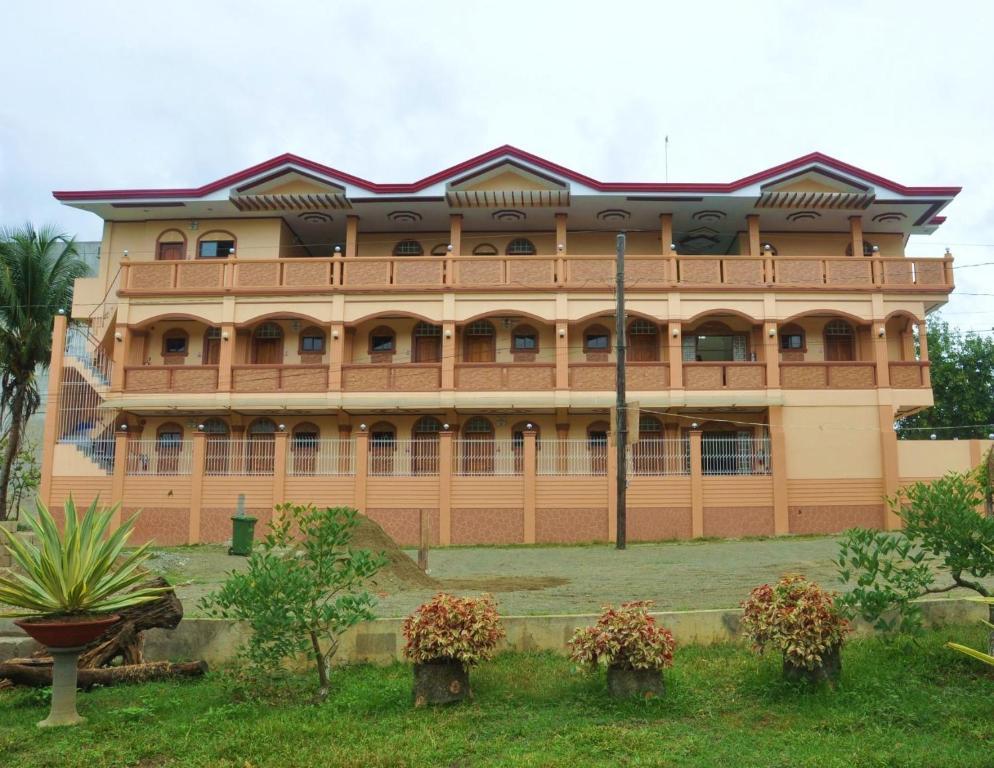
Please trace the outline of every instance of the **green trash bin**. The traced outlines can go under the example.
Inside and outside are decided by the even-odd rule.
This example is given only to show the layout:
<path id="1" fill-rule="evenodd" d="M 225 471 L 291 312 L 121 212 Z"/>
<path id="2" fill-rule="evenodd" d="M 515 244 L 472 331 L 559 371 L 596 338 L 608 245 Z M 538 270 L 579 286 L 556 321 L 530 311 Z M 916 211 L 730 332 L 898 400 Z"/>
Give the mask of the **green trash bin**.
<path id="1" fill-rule="evenodd" d="M 229 555 L 247 556 L 251 554 L 254 536 L 254 528 L 258 518 L 236 515 L 231 518 L 233 525 L 232 545 L 228 551 Z"/>

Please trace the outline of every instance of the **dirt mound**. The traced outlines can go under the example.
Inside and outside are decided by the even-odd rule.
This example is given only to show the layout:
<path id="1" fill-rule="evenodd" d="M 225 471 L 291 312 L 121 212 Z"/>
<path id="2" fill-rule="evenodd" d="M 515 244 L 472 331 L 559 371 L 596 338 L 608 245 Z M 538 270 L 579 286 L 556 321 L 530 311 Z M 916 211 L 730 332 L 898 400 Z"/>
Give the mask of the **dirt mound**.
<path id="1" fill-rule="evenodd" d="M 413 560 L 402 551 L 397 544 L 376 522 L 365 516 L 360 516 L 358 524 L 353 534 L 352 547 L 356 549 L 366 549 L 375 553 L 382 552 L 387 558 L 388 562 L 371 581 L 372 586 L 378 591 L 394 592 L 398 591 L 424 589 L 435 589 L 439 587 L 439 582 L 424 573 Z"/>

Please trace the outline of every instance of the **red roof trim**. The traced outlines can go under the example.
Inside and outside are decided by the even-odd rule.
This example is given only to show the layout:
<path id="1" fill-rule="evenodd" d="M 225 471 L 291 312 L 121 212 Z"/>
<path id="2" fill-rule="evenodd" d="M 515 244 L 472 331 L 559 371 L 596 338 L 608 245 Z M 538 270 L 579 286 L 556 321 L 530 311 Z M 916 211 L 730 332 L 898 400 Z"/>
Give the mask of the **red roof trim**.
<path id="1" fill-rule="evenodd" d="M 155 189 L 131 189 L 80 191 L 55 191 L 52 196 L 63 202 L 95 201 L 129 199 L 199 198 L 289 164 L 377 193 L 413 193 L 463 174 L 482 165 L 507 156 L 522 160 L 546 171 L 603 192 L 696 192 L 729 193 L 813 164 L 825 165 L 907 196 L 953 196 L 959 193 L 961 187 L 907 187 L 817 152 L 806 155 L 729 183 L 649 183 L 601 182 L 509 145 L 503 145 L 412 183 L 377 184 L 289 153 L 279 156 L 197 188 Z"/>

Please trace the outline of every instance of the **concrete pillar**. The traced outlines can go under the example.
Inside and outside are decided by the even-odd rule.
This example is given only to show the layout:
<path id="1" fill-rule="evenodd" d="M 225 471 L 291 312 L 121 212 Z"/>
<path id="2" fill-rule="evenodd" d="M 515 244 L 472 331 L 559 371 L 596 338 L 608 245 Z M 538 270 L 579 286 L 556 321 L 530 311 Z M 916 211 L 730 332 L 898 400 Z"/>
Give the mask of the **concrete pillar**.
<path id="1" fill-rule="evenodd" d="M 329 331 L 328 352 L 329 367 L 328 372 L 328 391 L 341 391 L 343 384 L 342 366 L 344 362 L 345 336 L 346 336 L 344 324 L 340 322 L 331 323 Z"/>
<path id="2" fill-rule="evenodd" d="M 564 320 L 556 321 L 556 379 L 556 389 L 561 390 L 569 390 L 569 326 L 568 322 Z"/>
<path id="3" fill-rule="evenodd" d="M 283 503 L 286 499 L 287 460 L 289 444 L 289 434 L 285 428 L 276 432 L 274 436 L 274 453 L 272 499 L 274 507 Z"/>
<path id="4" fill-rule="evenodd" d="M 463 218 L 462 214 L 450 214 L 450 230 L 449 245 L 451 246 L 450 257 L 459 257 L 461 255 L 462 233 L 462 228 Z M 452 258 L 446 260 L 444 280 L 445 285 L 451 285 L 455 284 L 456 280 L 457 267 Z"/>
<path id="5" fill-rule="evenodd" d="M 922 378 L 923 386 L 927 387 L 931 387 L 931 382 L 928 345 L 927 332 L 927 322 L 924 317 L 919 323 L 919 360 L 922 364 Z"/>
<path id="6" fill-rule="evenodd" d="M 852 254 L 855 257 L 862 257 L 864 248 L 862 217 L 858 215 L 849 216 L 850 234 Z"/>
<path id="7" fill-rule="evenodd" d="M 748 241 L 749 247 L 749 256 L 755 258 L 762 256 L 762 252 L 760 242 L 760 218 L 758 214 L 751 214 L 746 216 Z"/>
<path id="8" fill-rule="evenodd" d="M 453 452 L 453 433 L 451 429 L 441 431 L 439 435 L 439 545 L 446 546 L 451 544 L 451 487 Z"/>
<path id="9" fill-rule="evenodd" d="M 884 493 L 888 498 L 896 495 L 899 489 L 899 472 L 897 450 L 897 435 L 893 427 L 894 417 L 894 407 L 889 404 L 882 404 L 878 406 L 882 468 Z M 901 525 L 900 518 L 892 512 L 888 506 L 885 512 L 885 529 L 890 530 L 900 529 Z"/>
<path id="10" fill-rule="evenodd" d="M 680 322 L 675 322 L 671 321 L 667 326 L 668 360 L 670 379 L 669 385 L 670 389 L 683 389 L 682 364 L 682 327 Z"/>
<path id="11" fill-rule="evenodd" d="M 566 273 L 565 258 L 568 252 L 567 229 L 568 214 L 564 213 L 555 213 L 556 241 L 555 245 L 557 255 L 555 273 L 555 281 L 557 285 L 561 285 L 565 284 Z"/>
<path id="12" fill-rule="evenodd" d="M 659 215 L 660 225 L 660 229 L 661 249 L 662 255 L 668 259 L 668 282 L 675 284 L 678 282 L 678 271 L 673 230 L 673 215 L 670 213 L 664 213 Z"/>
<path id="13" fill-rule="evenodd" d="M 773 487 L 774 517 L 774 534 L 779 535 L 789 534 L 789 507 L 786 458 L 786 438 L 783 421 L 783 406 L 769 406 L 770 455 L 771 471 Z"/>
<path id="14" fill-rule="evenodd" d="M 355 462 L 354 506 L 361 515 L 366 513 L 368 473 L 369 435 L 366 430 L 360 430 L 355 439 L 355 449 L 356 453 Z"/>
<path id="15" fill-rule="evenodd" d="M 133 332 L 129 326 L 125 325 L 116 327 L 114 340 L 111 385 L 111 392 L 120 393 L 124 391 L 125 381 L 125 367 L 128 362 L 133 336 Z"/>
<path id="16" fill-rule="evenodd" d="M 885 328 L 885 324 L 883 320 L 875 320 L 871 326 L 871 331 L 873 346 L 876 371 L 877 384 L 878 388 L 886 388 L 890 386 L 889 373 L 889 353 L 886 336 Z"/>
<path id="17" fill-rule="evenodd" d="M 41 472 L 39 498 L 46 507 L 51 504 L 52 481 L 55 445 L 59 436 L 60 419 L 59 402 L 62 383 L 68 317 L 62 314 L 54 317 L 52 336 L 51 356 L 49 370 L 48 389 L 45 402 L 45 411 L 48 416 L 44 420 Z"/>
<path id="18" fill-rule="evenodd" d="M 456 327 L 454 321 L 443 321 L 442 326 L 442 349 L 441 372 L 441 390 L 446 391 L 453 391 L 455 387 L 456 340 Z"/>
<path id="19" fill-rule="evenodd" d="M 523 450 L 523 467 L 524 519 L 524 543 L 531 544 L 536 543 L 536 475 L 537 471 L 536 460 L 537 455 L 536 434 L 535 430 L 526 430 L 523 434 L 524 441 Z"/>
<path id="20" fill-rule="evenodd" d="M 765 362 L 766 366 L 766 379 L 767 387 L 774 388 L 780 387 L 779 347 L 778 325 L 776 321 L 766 321 L 762 330 Z"/>
<path id="21" fill-rule="evenodd" d="M 193 435 L 191 471 L 190 515 L 187 539 L 187 544 L 194 544 L 199 543 L 201 526 L 203 486 L 206 469 L 206 433 L 198 430 Z"/>
<path id="22" fill-rule="evenodd" d="M 359 218 L 357 215 L 346 215 L 346 232 L 345 259 L 355 258 L 357 255 L 357 246 Z"/>
<path id="23" fill-rule="evenodd" d="M 222 323 L 221 330 L 221 339 L 218 358 L 218 392 L 230 392 L 232 385 L 232 369 L 236 339 L 236 331 L 233 323 Z"/>
<path id="24" fill-rule="evenodd" d="M 119 529 L 122 519 L 124 496 L 124 487 L 128 464 L 129 446 L 129 437 L 127 432 L 118 429 L 115 433 L 115 444 L 114 465 L 112 481 L 111 500 L 111 505 L 117 505 L 110 523 L 110 532 Z"/>
<path id="25" fill-rule="evenodd" d="M 704 536 L 703 485 L 702 460 L 702 432 L 698 429 L 692 429 L 689 433 L 691 497 L 692 531 L 692 538 L 699 538 Z"/>

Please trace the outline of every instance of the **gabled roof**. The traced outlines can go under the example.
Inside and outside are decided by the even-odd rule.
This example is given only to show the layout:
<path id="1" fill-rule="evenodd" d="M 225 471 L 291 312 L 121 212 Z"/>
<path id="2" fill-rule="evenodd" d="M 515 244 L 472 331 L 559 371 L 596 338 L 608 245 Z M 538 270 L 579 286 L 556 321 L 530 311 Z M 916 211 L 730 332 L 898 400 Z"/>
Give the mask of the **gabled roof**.
<path id="1" fill-rule="evenodd" d="M 962 188 L 933 186 L 915 187 L 905 186 L 818 152 L 809 154 L 728 183 L 602 182 L 512 146 L 503 145 L 412 183 L 375 183 L 290 153 L 284 154 L 199 187 L 166 189 L 127 189 L 53 192 L 54 197 L 63 202 L 175 199 L 200 199 L 224 189 L 233 188 L 260 177 L 271 179 L 287 171 L 295 170 L 335 185 L 347 185 L 376 194 L 413 194 L 442 183 L 448 183 L 483 173 L 504 161 L 527 166 L 539 172 L 551 182 L 572 182 L 602 193 L 699 193 L 728 194 L 756 185 L 787 178 L 815 167 L 828 176 L 835 173 L 875 186 L 905 197 L 953 197 Z"/>

